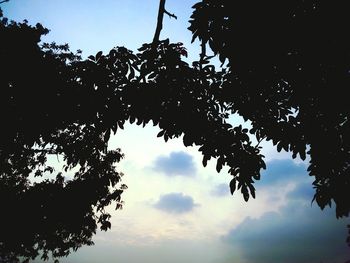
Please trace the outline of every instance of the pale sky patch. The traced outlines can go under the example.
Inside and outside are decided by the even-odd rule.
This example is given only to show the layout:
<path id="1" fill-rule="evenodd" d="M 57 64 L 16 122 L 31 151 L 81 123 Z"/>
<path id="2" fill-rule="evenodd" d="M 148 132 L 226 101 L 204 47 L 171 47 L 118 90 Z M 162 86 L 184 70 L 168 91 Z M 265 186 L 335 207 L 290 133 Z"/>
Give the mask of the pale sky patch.
<path id="1" fill-rule="evenodd" d="M 211 192 L 214 196 L 221 197 L 226 196 L 230 194 L 230 191 L 229 184 L 225 183 L 220 183 L 222 184 L 218 184 L 214 186 Z"/>

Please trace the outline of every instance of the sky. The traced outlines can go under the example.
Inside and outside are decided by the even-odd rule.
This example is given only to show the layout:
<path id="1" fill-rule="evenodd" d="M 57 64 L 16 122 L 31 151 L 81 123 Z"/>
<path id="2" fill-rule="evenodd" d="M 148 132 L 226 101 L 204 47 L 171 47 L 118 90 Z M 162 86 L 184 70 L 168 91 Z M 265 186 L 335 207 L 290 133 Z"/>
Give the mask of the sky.
<path id="1" fill-rule="evenodd" d="M 273 263 L 277 262 L 292 263 L 344 262 L 350 258 L 350 251 L 345 242 L 347 234 L 346 227 L 348 221 L 335 218 L 334 208 L 327 208 L 322 212 L 316 203 L 311 203 L 313 195 L 312 180 L 306 172 L 308 163 L 298 159 L 292 160 L 291 155 L 285 152 L 279 153 L 268 143 L 263 144 L 268 169 L 262 173 L 262 180 L 256 183 L 257 197 L 246 203 L 238 192 L 231 197 L 228 184 L 231 179 L 225 167 L 220 173 L 215 172 L 215 161 L 209 161 L 208 166 L 203 168 L 201 162 L 202 158 L 196 147 L 184 147 L 181 138 L 171 140 L 166 143 L 156 136 L 160 128 L 148 125 L 144 128 L 128 124 L 109 141 L 109 148 L 121 148 L 126 158 L 117 166 L 124 174 L 123 181 L 129 187 L 122 196 L 125 202 L 124 209 L 115 211 L 113 207 L 109 208 L 112 215 L 112 227 L 110 231 L 97 233 L 94 239 L 95 245 L 82 248 L 59 261 L 66 263 L 91 263 L 95 262 L 108 263 L 176 263 L 180 262 L 195 263 L 256 263 Z M 84 58 L 99 51 L 107 52 L 115 46 L 124 46 L 134 51 L 146 42 L 151 42 L 155 28 L 159 0 L 106 0 L 94 1 L 72 0 L 11 0 L 1 5 L 5 16 L 16 21 L 28 20 L 30 24 L 41 23 L 51 31 L 42 41 L 49 42 L 68 43 L 72 50 L 82 49 Z M 187 30 L 192 5 L 197 1 L 189 0 L 167 0 L 166 9 L 177 16 L 177 20 L 165 16 L 161 38 L 169 38 L 173 42 L 182 42 L 189 51 L 189 62 L 198 58 L 198 43 L 191 44 L 191 33 Z M 238 117 L 232 117 L 231 121 L 236 124 L 242 120 Z"/>

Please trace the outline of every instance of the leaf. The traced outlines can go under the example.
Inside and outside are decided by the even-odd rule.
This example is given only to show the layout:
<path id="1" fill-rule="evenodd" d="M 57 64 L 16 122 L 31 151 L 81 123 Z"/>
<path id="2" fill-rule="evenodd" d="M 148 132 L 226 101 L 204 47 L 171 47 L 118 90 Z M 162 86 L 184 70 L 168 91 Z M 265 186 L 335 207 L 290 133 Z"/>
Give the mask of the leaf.
<path id="1" fill-rule="evenodd" d="M 191 7 L 194 9 L 198 9 L 203 6 L 203 2 L 199 2 L 195 4 Z"/>
<path id="2" fill-rule="evenodd" d="M 103 52 L 101 51 L 99 51 L 96 55 L 96 60 L 99 60 Z"/>
<path id="3" fill-rule="evenodd" d="M 198 36 L 198 35 L 197 31 L 194 31 L 193 34 L 191 41 L 192 44 L 196 39 Z"/>
<path id="4" fill-rule="evenodd" d="M 115 57 L 117 55 L 117 51 L 115 49 L 111 49 L 113 50 L 110 50 L 109 55 L 111 57 Z"/>
<path id="5" fill-rule="evenodd" d="M 217 161 L 216 167 L 216 171 L 219 173 L 221 171 L 223 164 L 222 158 L 220 157 Z"/>
<path id="6" fill-rule="evenodd" d="M 142 124 L 143 120 L 140 118 L 138 118 L 136 124 L 138 125 Z"/>
<path id="7" fill-rule="evenodd" d="M 183 137 L 183 142 L 186 147 L 188 146 L 192 146 L 192 142 L 193 144 L 192 139 L 188 134 L 185 134 Z"/>
<path id="8" fill-rule="evenodd" d="M 258 172 L 254 174 L 253 173 L 253 178 L 257 180 L 260 180 L 260 176 L 261 176 L 259 172 Z"/>
<path id="9" fill-rule="evenodd" d="M 282 148 L 282 144 L 280 141 L 277 145 L 277 151 L 280 152 L 281 152 Z"/>
<path id="10" fill-rule="evenodd" d="M 116 134 L 118 127 L 117 123 L 116 125 L 115 123 L 112 127 L 112 130 L 114 134 Z"/>
<path id="11" fill-rule="evenodd" d="M 253 184 L 248 184 L 248 187 L 250 191 L 250 193 L 255 200 L 255 186 L 254 188 Z"/>
<path id="12" fill-rule="evenodd" d="M 238 185 L 237 189 L 240 189 L 241 188 L 243 184 L 242 184 L 241 180 L 238 180 Z M 239 179 L 240 179 L 240 178 L 239 177 Z"/>
<path id="13" fill-rule="evenodd" d="M 222 64 L 221 63 L 221 68 L 225 62 L 226 58 L 221 52 L 219 55 L 219 59 Z"/>
<path id="14" fill-rule="evenodd" d="M 164 135 L 165 131 L 166 130 L 161 130 L 157 135 L 157 137 L 160 137 Z"/>
<path id="15" fill-rule="evenodd" d="M 110 134 L 111 130 L 109 129 L 105 132 L 104 137 L 104 142 L 108 142 L 109 138 L 110 138 Z"/>
<path id="16" fill-rule="evenodd" d="M 202 161 L 203 166 L 206 167 L 207 165 L 207 161 L 210 159 L 205 155 L 204 154 Z"/>
<path id="17" fill-rule="evenodd" d="M 249 193 L 246 185 L 242 185 L 241 192 L 243 195 L 244 200 L 247 202 L 249 199 Z"/>
<path id="18" fill-rule="evenodd" d="M 124 129 L 123 122 L 124 121 L 118 121 L 118 126 L 122 129 Z"/>
<path id="19" fill-rule="evenodd" d="M 158 123 L 159 122 L 154 119 L 152 119 L 153 123 L 153 126 L 156 126 Z"/>
<path id="20" fill-rule="evenodd" d="M 144 51 L 152 46 L 149 44 L 143 44 L 141 48 L 140 48 L 137 50 L 141 52 Z"/>
<path id="21" fill-rule="evenodd" d="M 236 180 L 234 177 L 230 182 L 229 187 L 230 185 L 230 190 L 232 196 L 234 192 L 235 192 L 236 188 Z"/>
<path id="22" fill-rule="evenodd" d="M 155 71 L 153 72 L 147 76 L 149 77 L 147 78 L 151 79 L 155 78 L 158 74 L 158 73 L 159 72 Z"/>

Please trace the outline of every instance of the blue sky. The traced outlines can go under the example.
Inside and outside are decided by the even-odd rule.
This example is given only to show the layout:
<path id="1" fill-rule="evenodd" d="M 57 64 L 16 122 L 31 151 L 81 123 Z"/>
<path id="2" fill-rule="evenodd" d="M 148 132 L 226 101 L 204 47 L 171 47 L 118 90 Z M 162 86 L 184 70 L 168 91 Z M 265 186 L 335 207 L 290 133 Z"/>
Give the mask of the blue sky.
<path id="1" fill-rule="evenodd" d="M 12 19 L 19 21 L 26 19 L 32 24 L 41 23 L 51 30 L 51 33 L 42 40 L 49 42 L 54 41 L 58 43 L 69 43 L 72 50 L 82 49 L 84 57 L 93 54 L 101 50 L 107 52 L 115 46 L 126 46 L 127 48 L 135 51 L 144 43 L 152 41 L 155 28 L 159 2 L 152 0 L 145 0 L 141 1 L 133 0 L 102 0 L 98 1 L 70 0 L 52 0 L 48 1 L 40 0 L 11 0 L 10 2 L 2 5 L 5 15 Z M 172 19 L 165 17 L 161 38 L 169 38 L 174 42 L 183 42 L 188 48 L 191 41 L 191 34 L 186 28 L 188 27 L 187 22 L 191 13 L 191 6 L 197 1 L 176 1 L 172 0 L 167 2 L 167 9 L 172 13 L 177 14 L 178 20 Z M 190 51 L 199 50 L 193 47 Z M 190 54 L 196 56 L 195 51 Z"/>
<path id="2" fill-rule="evenodd" d="M 109 143 L 110 148 L 120 147 L 125 154 L 125 158 L 118 167 L 125 174 L 124 181 L 129 188 L 123 196 L 125 203 L 124 209 L 119 211 L 110 210 L 112 214 L 112 229 L 107 232 L 98 232 L 94 239 L 95 246 L 82 248 L 60 262 L 145 263 L 176 263 L 180 262 L 197 263 L 223 263 L 234 262 L 238 263 L 311 262 L 343 262 L 350 257 L 345 243 L 347 220 L 335 220 L 335 213 L 333 207 L 321 211 L 315 203 L 311 205 L 313 190 L 311 185 L 312 179 L 306 173 L 307 162 L 291 159 L 291 155 L 285 152 L 277 153 L 269 143 L 263 143 L 267 164 L 267 170 L 263 172 L 262 179 L 257 185 L 257 198 L 245 203 L 239 194 L 230 195 L 228 185 L 230 178 L 225 168 L 219 175 L 215 169 L 215 163 L 211 160 L 206 168 L 202 167 L 201 156 L 196 147 L 184 147 L 181 138 L 172 140 L 166 143 L 156 136 L 159 131 L 158 127 L 147 125 L 144 129 L 127 123 L 124 130 L 118 132 Z M 49 42 L 68 43 L 72 50 L 82 49 L 84 57 L 101 51 L 107 52 L 115 46 L 124 46 L 135 51 L 144 43 L 152 40 L 156 22 L 158 0 L 102 0 L 98 1 L 66 0 L 12 0 L 8 3 L 2 4 L 5 16 L 18 21 L 26 19 L 32 24 L 39 22 L 51 30 L 43 40 Z M 166 7 L 168 11 L 177 15 L 179 20 L 164 18 L 164 27 L 161 38 L 169 38 L 174 42 L 183 42 L 189 52 L 189 61 L 198 58 L 198 44 L 190 45 L 191 35 L 187 28 L 192 5 L 197 1 L 168 0 Z M 241 119 L 233 116 L 232 121 L 236 123 Z"/>

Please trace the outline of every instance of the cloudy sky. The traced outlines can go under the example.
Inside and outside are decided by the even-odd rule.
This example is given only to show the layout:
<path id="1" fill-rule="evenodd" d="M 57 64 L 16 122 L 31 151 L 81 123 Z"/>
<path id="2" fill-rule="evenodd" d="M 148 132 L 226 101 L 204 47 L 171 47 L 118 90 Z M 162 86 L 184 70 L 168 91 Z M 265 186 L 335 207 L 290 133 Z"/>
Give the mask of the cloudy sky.
<path id="1" fill-rule="evenodd" d="M 330 207 L 321 212 L 316 204 L 311 204 L 313 193 L 311 185 L 312 179 L 306 173 L 307 163 L 292 159 L 288 153 L 278 153 L 266 142 L 264 150 L 267 163 L 267 170 L 263 172 L 262 181 L 257 183 L 257 198 L 245 203 L 239 194 L 230 195 L 228 185 L 230 178 L 225 168 L 219 175 L 212 160 L 205 169 L 201 164 L 201 156 L 195 147 L 184 147 L 181 138 L 166 142 L 156 136 L 160 129 L 149 125 L 144 128 L 129 124 L 110 140 L 110 148 L 120 147 L 127 157 L 120 163 L 119 170 L 124 172 L 124 182 L 130 187 L 123 196 L 125 203 L 124 210 L 112 211 L 112 229 L 107 232 L 100 232 L 94 237 L 95 246 L 82 248 L 60 262 L 91 263 L 95 262 L 108 263 L 116 262 L 121 263 L 176 263 L 180 262 L 197 263 L 252 263 L 256 262 L 269 263 L 282 262 L 286 263 L 341 262 L 350 259 L 350 254 L 345 242 L 347 221 L 335 219 L 334 209 Z M 52 30 L 44 40 L 60 43 L 69 43 L 72 50 L 82 49 L 84 58 L 101 50 L 106 52 L 115 46 L 124 46 L 135 51 L 144 43 L 152 40 L 156 22 L 158 0 L 102 0 L 98 1 L 68 0 L 12 0 L 8 3 L 2 4 L 5 16 L 18 21 L 26 19 L 32 24 L 39 22 Z M 198 44 L 190 45 L 191 35 L 187 28 L 192 5 L 197 1 L 189 0 L 167 0 L 167 11 L 177 14 L 178 20 L 165 17 L 164 26 L 161 37 L 169 37 L 172 42 L 183 42 L 189 51 L 189 61 L 198 57 Z M 232 122 L 240 122 L 239 118 L 233 117 Z"/>

